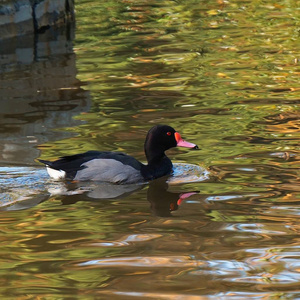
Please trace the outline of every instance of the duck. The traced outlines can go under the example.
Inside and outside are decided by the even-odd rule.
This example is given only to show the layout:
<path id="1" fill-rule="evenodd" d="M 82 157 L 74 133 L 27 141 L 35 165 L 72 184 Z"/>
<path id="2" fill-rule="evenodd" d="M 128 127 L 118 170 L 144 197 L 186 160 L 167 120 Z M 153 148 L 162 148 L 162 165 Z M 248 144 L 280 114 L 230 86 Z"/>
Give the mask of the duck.
<path id="1" fill-rule="evenodd" d="M 168 125 L 156 125 L 149 130 L 146 136 L 144 146 L 144 150 L 147 161 L 146 165 L 131 156 L 121 152 L 99 151 L 93 150 L 78 154 L 60 157 L 58 160 L 50 161 L 39 159 L 38 161 L 44 164 L 50 177 L 55 180 L 64 180 L 77 182 L 80 181 L 98 181 L 119 184 L 133 184 L 147 182 L 172 174 L 173 165 L 170 159 L 166 156 L 165 151 L 176 146 L 194 149 L 199 149 L 197 145 L 183 140 L 180 134 L 172 127 Z"/>

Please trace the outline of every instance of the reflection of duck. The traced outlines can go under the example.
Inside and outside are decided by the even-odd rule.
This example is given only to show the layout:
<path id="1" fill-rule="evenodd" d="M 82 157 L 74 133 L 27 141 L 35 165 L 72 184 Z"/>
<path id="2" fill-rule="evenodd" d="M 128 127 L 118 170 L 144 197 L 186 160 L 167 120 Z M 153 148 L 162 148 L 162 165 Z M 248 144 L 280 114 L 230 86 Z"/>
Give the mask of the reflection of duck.
<path id="1" fill-rule="evenodd" d="M 90 151 L 80 154 L 63 157 L 53 162 L 41 160 L 39 161 L 46 164 L 47 170 L 50 176 L 55 179 L 63 179 L 79 181 L 85 181 L 89 180 L 116 183 L 126 183 L 128 184 L 149 181 L 170 174 L 172 170 L 172 161 L 165 155 L 165 151 L 176 146 L 198 149 L 197 145 L 185 141 L 181 138 L 180 134 L 171 127 L 166 125 L 157 125 L 150 129 L 146 137 L 144 148 L 148 163 L 146 166 L 131 156 L 118 152 L 108 152 Z"/>
<path id="2" fill-rule="evenodd" d="M 108 183 L 86 184 L 79 183 L 68 185 L 61 183 L 54 188 L 48 190 L 52 194 L 68 196 L 62 199 L 63 204 L 72 204 L 80 200 L 97 199 L 118 199 L 126 197 L 146 186 L 140 184 L 132 185 L 117 185 Z M 147 195 L 147 199 L 151 205 L 151 209 L 155 215 L 164 217 L 172 215 L 169 212 L 177 210 L 182 201 L 198 192 L 177 193 L 168 191 L 168 185 L 165 178 L 161 178 L 151 182 L 148 188 Z"/>
<path id="3" fill-rule="evenodd" d="M 177 210 L 179 205 L 186 199 L 193 195 L 199 192 L 195 191 L 184 193 L 168 192 L 168 185 L 166 181 L 159 179 L 150 183 L 147 193 L 147 199 L 151 205 L 151 209 L 155 215 L 163 217 L 171 216 L 171 211 Z"/>
<path id="4" fill-rule="evenodd" d="M 85 195 L 87 198 L 98 199 L 118 199 L 126 197 L 136 191 L 142 189 L 145 185 L 139 184 L 118 185 L 109 183 L 101 182 L 97 183 L 89 182 L 81 182 L 69 183 L 67 184 L 63 182 L 59 182 L 51 186 L 47 191 L 52 195 L 60 195 L 67 196 L 82 195 L 80 200 L 83 200 Z"/>

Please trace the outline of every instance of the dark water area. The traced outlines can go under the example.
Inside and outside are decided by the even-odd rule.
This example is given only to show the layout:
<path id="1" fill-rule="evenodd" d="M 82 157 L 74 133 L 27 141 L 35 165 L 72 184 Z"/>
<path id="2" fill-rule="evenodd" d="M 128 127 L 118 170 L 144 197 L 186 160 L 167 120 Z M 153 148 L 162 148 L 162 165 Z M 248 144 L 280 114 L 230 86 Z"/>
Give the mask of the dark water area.
<path id="1" fill-rule="evenodd" d="M 75 38 L 69 28 L 47 31 L 33 44 L 25 40 L 1 47 L 0 62 L 0 180 L 1 184 L 0 215 L 1 244 L 0 291 L 1 299 L 300 299 L 299 158 L 300 100 L 299 1 L 77 1 Z M 168 155 L 175 164 L 174 175 L 143 185 L 111 185 L 104 183 L 69 183 L 50 181 L 46 171 L 35 159 L 55 159 L 61 156 L 91 150 L 123 151 L 144 162 L 143 145 L 146 133 L 154 124 L 170 124 L 189 142 L 198 144 L 201 150 L 194 151 L 178 148 L 169 150 Z"/>

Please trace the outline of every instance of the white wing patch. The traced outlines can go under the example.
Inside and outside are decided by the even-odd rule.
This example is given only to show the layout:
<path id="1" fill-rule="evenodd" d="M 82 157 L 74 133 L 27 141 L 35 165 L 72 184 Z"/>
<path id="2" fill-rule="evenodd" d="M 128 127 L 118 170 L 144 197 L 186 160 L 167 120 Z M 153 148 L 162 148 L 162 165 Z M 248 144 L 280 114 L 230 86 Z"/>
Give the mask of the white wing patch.
<path id="1" fill-rule="evenodd" d="M 83 181 L 89 180 L 116 183 L 133 183 L 142 182 L 143 178 L 140 171 L 128 165 L 125 165 L 121 162 L 114 159 L 94 159 L 81 165 L 86 167 L 78 171 L 74 179 L 74 180 Z"/>
<path id="2" fill-rule="evenodd" d="M 61 170 L 59 170 L 53 169 L 48 166 L 46 166 L 47 170 L 48 173 L 50 177 L 56 180 L 61 180 L 65 179 L 66 173 L 65 171 Z"/>

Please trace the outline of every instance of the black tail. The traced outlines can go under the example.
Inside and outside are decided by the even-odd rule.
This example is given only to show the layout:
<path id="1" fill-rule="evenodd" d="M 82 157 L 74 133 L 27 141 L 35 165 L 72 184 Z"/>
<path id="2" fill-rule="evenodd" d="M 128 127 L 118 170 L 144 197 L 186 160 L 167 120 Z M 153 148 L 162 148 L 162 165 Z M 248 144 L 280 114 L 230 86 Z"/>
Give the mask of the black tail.
<path id="1" fill-rule="evenodd" d="M 38 159 L 37 158 L 38 161 L 46 165 L 50 166 L 51 164 L 51 162 L 49 161 Z"/>

